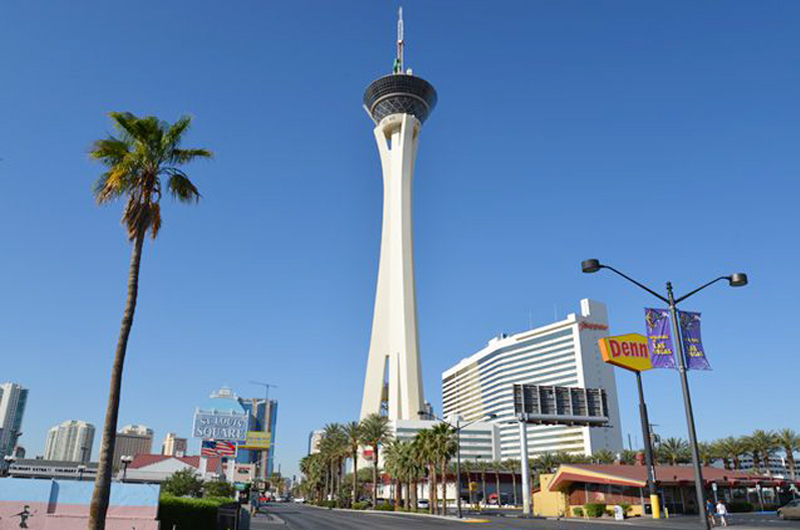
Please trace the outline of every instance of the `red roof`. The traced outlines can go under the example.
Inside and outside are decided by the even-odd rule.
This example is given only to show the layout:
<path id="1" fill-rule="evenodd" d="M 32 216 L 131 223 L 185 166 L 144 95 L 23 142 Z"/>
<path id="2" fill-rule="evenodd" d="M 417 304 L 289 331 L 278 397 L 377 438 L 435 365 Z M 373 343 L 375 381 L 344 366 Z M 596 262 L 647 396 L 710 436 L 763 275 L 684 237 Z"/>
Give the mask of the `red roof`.
<path id="1" fill-rule="evenodd" d="M 170 459 L 175 459 L 197 469 L 200 469 L 200 456 L 188 456 L 180 457 L 157 454 L 139 454 L 134 457 L 133 462 L 129 465 L 129 469 L 137 469 L 145 467 Z M 221 461 L 221 457 L 207 457 L 207 471 L 218 471 Z"/>
<path id="2" fill-rule="evenodd" d="M 548 488 L 553 492 L 566 483 L 579 482 L 639 486 L 647 482 L 646 467 L 634 465 L 602 464 L 570 464 L 559 468 L 553 481 Z M 702 467 L 704 482 L 709 483 L 715 482 L 719 484 L 768 483 L 775 482 L 771 477 L 754 475 L 742 470 L 729 470 L 712 467 Z M 671 484 L 694 483 L 694 472 L 692 466 L 655 466 L 656 481 L 662 484 Z M 580 473 L 582 471 L 606 475 L 601 477 Z"/>

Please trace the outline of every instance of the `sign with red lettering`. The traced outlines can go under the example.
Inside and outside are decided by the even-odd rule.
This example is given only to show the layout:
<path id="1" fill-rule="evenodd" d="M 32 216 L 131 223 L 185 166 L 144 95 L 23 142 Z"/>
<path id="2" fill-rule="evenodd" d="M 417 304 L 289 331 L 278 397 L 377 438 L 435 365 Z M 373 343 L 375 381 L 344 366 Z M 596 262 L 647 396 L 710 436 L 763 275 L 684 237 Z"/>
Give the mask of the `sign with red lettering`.
<path id="1" fill-rule="evenodd" d="M 640 334 L 626 334 L 628 335 L 615 336 L 603 338 L 598 340 L 603 360 L 608 363 L 633 371 L 639 372 L 649 370 L 653 368 L 650 354 L 648 346 L 647 338 Z"/>

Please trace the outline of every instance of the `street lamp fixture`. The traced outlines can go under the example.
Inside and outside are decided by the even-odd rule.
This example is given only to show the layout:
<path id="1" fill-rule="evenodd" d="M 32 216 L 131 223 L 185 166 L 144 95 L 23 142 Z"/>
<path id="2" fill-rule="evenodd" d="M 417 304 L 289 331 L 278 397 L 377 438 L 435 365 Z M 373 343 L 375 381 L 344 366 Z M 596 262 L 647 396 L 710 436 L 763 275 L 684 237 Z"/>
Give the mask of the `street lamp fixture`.
<path id="1" fill-rule="evenodd" d="M 612 267 L 601 263 L 596 259 L 589 259 L 582 262 L 582 272 L 587 273 L 595 273 L 602 269 L 607 269 L 624 278 L 669 305 L 672 323 L 673 339 L 677 346 L 678 369 L 681 381 L 695 478 L 695 485 L 700 521 L 704 529 L 710 530 L 710 523 L 706 513 L 705 496 L 694 418 L 684 353 L 683 343 L 679 324 L 677 304 L 715 283 L 722 280 L 727 280 L 730 287 L 740 287 L 748 284 L 747 274 L 741 273 L 735 273 L 728 276 L 721 276 L 704 284 L 680 297 L 675 298 L 671 282 L 666 282 L 667 297 L 662 295 Z"/>
<path id="2" fill-rule="evenodd" d="M 438 417 L 431 412 L 430 415 L 439 421 L 451 427 L 456 432 L 456 444 L 457 448 L 456 461 L 456 473 L 457 477 L 456 486 L 456 491 L 457 514 L 458 518 L 462 518 L 461 489 L 461 482 L 460 463 L 461 459 L 460 448 L 460 434 L 463 429 L 481 421 L 492 420 L 497 418 L 497 414 L 492 413 L 463 425 L 461 425 L 460 415 L 457 417 L 455 425 Z M 429 414 L 425 411 L 420 411 L 417 413 L 421 416 Z M 445 514 L 446 512 L 446 505 L 445 507 Z"/>
<path id="3" fill-rule="evenodd" d="M 10 473 L 10 468 L 17 459 L 15 456 L 11 455 L 5 455 L 4 458 L 5 465 L 4 468 L 5 468 L 4 475 L 9 477 Z"/>
<path id="4" fill-rule="evenodd" d="M 127 475 L 127 470 L 129 465 L 133 462 L 134 458 L 131 456 L 127 455 L 123 455 L 120 459 L 121 462 L 123 466 L 123 475 L 121 481 L 125 482 Z"/>

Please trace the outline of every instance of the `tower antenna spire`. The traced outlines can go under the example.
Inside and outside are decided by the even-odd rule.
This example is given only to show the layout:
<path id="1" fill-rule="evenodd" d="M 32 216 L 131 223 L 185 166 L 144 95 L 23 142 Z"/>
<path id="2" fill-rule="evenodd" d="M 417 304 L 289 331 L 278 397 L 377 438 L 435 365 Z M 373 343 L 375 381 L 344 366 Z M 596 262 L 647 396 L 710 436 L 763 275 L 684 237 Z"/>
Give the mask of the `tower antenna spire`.
<path id="1" fill-rule="evenodd" d="M 403 16 L 402 7 L 400 7 L 398 12 L 397 35 L 397 56 L 395 60 L 394 71 L 395 74 L 402 74 L 404 70 L 404 37 Z"/>

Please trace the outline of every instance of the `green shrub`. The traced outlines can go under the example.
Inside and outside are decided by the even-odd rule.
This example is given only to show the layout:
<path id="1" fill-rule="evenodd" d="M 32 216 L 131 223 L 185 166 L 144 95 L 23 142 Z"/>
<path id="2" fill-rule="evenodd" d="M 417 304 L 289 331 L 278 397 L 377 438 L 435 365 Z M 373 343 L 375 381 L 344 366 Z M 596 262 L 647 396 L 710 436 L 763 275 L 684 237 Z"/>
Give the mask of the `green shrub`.
<path id="1" fill-rule="evenodd" d="M 592 517 L 596 517 L 594 518 L 601 517 L 605 512 L 605 504 L 599 503 L 588 503 L 583 505 L 583 507 L 586 512 L 587 516 Z"/>
<path id="2" fill-rule="evenodd" d="M 336 501 L 330 500 L 322 500 L 318 505 L 318 506 L 328 508 L 333 508 L 337 507 L 336 505 Z"/>
<path id="3" fill-rule="evenodd" d="M 362 502 L 357 502 L 353 503 L 352 508 L 356 510 L 364 510 L 368 508 L 369 504 L 368 502 L 364 501 Z"/>
<path id="4" fill-rule="evenodd" d="M 620 504 L 624 514 L 627 515 L 629 512 L 631 508 L 631 505 L 626 503 L 622 503 L 624 504 Z"/>
<path id="5" fill-rule="evenodd" d="M 231 484 L 223 480 L 214 480 L 203 483 L 203 497 L 206 498 L 222 497 L 227 498 L 231 498 L 236 495 L 236 491 Z"/>
<path id="6" fill-rule="evenodd" d="M 221 506 L 237 502 L 231 498 L 209 498 L 199 499 L 162 495 L 159 505 L 158 516 L 161 528 L 172 529 L 174 525 L 177 530 L 217 530 L 217 512 Z"/>
<path id="7" fill-rule="evenodd" d="M 583 517 L 584 513 L 583 509 L 580 507 L 575 507 L 572 509 L 573 515 L 573 516 L 578 517 Z"/>
<path id="8" fill-rule="evenodd" d="M 387 503 L 383 503 L 385 504 L 380 504 L 375 507 L 374 509 L 380 511 L 394 511 L 394 507 L 391 504 Z"/>

